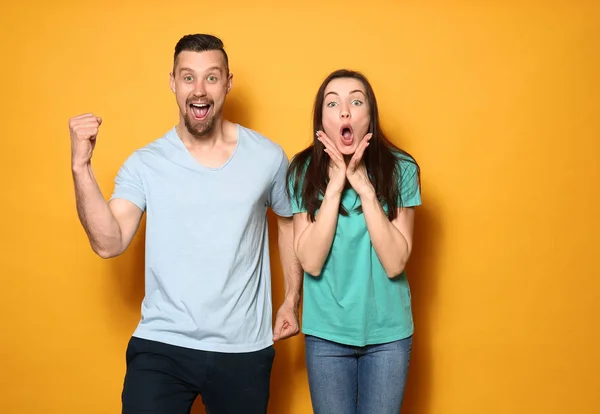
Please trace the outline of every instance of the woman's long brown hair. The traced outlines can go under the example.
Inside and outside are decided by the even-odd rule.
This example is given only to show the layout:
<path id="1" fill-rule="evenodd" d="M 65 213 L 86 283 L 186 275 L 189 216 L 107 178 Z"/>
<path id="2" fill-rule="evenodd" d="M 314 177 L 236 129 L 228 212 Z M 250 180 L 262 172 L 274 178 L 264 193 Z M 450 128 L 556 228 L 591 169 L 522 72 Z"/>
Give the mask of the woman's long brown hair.
<path id="1" fill-rule="evenodd" d="M 417 178 L 420 183 L 420 169 L 414 158 L 409 154 L 392 144 L 385 136 L 380 125 L 377 103 L 373 89 L 366 77 L 359 72 L 342 69 L 331 73 L 322 83 L 317 93 L 313 110 L 313 132 L 323 130 L 322 119 L 322 112 L 324 101 L 324 93 L 327 86 L 332 80 L 340 78 L 352 78 L 361 81 L 365 88 L 370 110 L 370 119 L 369 132 L 374 133 L 363 156 L 366 169 L 378 197 L 383 206 L 387 206 L 387 215 L 390 221 L 397 217 L 397 208 L 402 207 L 400 198 L 402 178 L 402 171 L 399 165 L 399 157 L 403 156 L 406 161 L 416 164 Z M 315 211 L 319 209 L 322 202 L 319 196 L 324 195 L 328 181 L 328 170 L 330 158 L 324 151 L 324 145 L 313 136 L 313 143 L 294 157 L 287 172 L 287 182 L 291 184 L 290 197 L 295 195 L 306 209 L 310 220 L 315 222 Z M 339 213 L 343 215 L 349 215 L 341 203 Z"/>

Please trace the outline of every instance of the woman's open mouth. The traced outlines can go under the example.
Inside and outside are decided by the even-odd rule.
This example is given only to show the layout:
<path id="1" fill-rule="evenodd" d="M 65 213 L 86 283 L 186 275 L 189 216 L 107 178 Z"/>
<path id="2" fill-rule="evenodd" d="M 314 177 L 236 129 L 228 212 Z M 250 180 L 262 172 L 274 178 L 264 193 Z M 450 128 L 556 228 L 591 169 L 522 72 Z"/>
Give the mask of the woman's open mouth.
<path id="1" fill-rule="evenodd" d="M 352 127 L 348 124 L 344 124 L 340 129 L 341 141 L 343 145 L 350 146 L 353 144 L 354 140 Z"/>

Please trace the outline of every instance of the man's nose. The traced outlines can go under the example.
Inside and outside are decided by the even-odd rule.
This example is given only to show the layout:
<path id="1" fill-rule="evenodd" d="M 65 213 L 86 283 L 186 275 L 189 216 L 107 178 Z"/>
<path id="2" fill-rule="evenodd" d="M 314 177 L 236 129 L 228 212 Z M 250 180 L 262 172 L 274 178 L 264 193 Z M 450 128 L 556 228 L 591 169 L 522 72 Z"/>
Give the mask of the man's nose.
<path id="1" fill-rule="evenodd" d="M 206 96 L 206 90 L 205 85 L 203 81 L 200 81 L 196 83 L 194 90 L 194 95 L 199 96 Z"/>

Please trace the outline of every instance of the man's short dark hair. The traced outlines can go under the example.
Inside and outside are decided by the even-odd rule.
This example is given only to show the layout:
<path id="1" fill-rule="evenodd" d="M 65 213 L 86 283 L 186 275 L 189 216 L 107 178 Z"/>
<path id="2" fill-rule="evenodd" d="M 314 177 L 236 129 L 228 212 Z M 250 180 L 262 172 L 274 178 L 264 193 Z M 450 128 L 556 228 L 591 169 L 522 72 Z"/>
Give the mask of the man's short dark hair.
<path id="1" fill-rule="evenodd" d="M 175 68 L 177 64 L 177 59 L 179 54 L 184 51 L 203 52 L 205 51 L 218 50 L 222 52 L 224 57 L 225 62 L 226 72 L 229 73 L 229 67 L 228 56 L 224 49 L 224 45 L 221 39 L 213 35 L 207 34 L 190 34 L 182 37 L 175 46 L 174 59 L 173 67 Z"/>

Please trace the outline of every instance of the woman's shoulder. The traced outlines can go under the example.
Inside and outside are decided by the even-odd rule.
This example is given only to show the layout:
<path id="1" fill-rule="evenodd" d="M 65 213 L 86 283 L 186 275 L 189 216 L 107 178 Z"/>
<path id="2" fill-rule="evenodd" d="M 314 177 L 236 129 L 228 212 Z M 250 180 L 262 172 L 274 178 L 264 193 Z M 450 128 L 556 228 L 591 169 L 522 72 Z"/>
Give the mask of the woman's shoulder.
<path id="1" fill-rule="evenodd" d="M 307 148 L 291 157 L 290 162 L 289 168 L 291 172 L 298 173 L 303 176 L 306 172 L 311 160 L 312 156 L 312 152 L 311 148 Z"/>
<path id="2" fill-rule="evenodd" d="M 414 157 L 408 153 L 400 150 L 393 150 L 392 153 L 396 160 L 396 164 L 399 169 L 401 173 L 418 171 L 419 169 L 418 163 Z"/>

